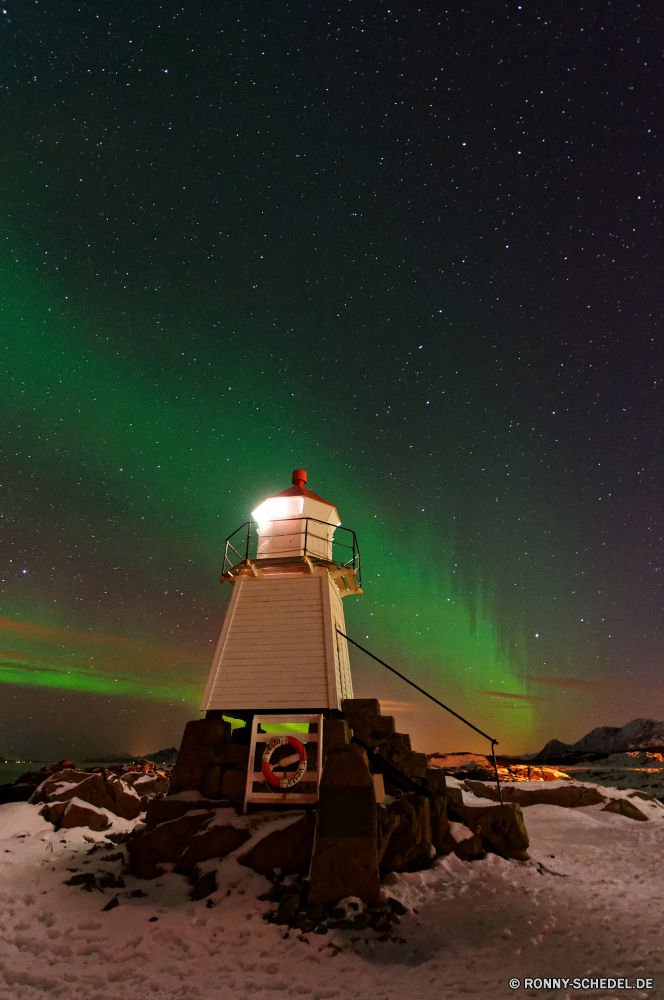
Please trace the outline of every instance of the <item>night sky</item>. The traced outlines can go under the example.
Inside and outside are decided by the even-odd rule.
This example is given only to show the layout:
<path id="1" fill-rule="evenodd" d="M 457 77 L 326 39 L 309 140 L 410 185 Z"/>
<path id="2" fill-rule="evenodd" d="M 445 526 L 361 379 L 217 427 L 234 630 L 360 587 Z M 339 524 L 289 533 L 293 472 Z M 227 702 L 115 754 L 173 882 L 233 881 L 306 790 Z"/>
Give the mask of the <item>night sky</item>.
<path id="1" fill-rule="evenodd" d="M 2 556 L 0 752 L 15 755 L 145 753 L 175 743 L 197 710 L 231 587 L 218 584 L 224 540 L 267 495 L 289 487 L 292 468 L 306 468 L 311 489 L 337 504 L 343 523 L 358 532 L 365 595 L 345 600 L 348 633 L 498 739 L 503 753 L 539 749 L 550 737 L 572 742 L 595 726 L 664 716 L 661 643 L 663 10 L 657 3 L 433 3 L 378 2 L 141 4 L 6 0 L 0 15 L 0 348 L 2 352 Z M 421 751 L 486 749 L 486 743 L 356 651 L 351 655 L 357 696 L 378 696 Z"/>

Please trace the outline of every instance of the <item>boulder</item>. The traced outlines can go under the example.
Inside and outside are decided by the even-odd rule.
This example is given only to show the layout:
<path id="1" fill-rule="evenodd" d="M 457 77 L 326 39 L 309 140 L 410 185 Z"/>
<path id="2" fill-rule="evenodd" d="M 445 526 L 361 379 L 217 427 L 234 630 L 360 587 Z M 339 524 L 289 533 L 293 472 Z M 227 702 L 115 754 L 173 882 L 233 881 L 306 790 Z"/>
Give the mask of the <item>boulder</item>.
<path id="1" fill-rule="evenodd" d="M 483 840 L 480 834 L 474 834 L 473 836 L 454 843 L 453 852 L 460 860 L 470 862 L 483 859 L 486 855 Z"/>
<path id="2" fill-rule="evenodd" d="M 257 843 L 246 853 L 239 857 L 238 861 L 264 876 L 271 877 L 275 868 L 281 869 L 284 875 L 297 874 L 304 877 L 309 871 L 313 846 L 316 815 L 311 813 L 298 819 L 284 829 L 272 832 Z"/>
<path id="3" fill-rule="evenodd" d="M 221 765 L 225 768 L 232 767 L 237 769 L 246 771 L 249 755 L 249 746 L 231 743 L 218 746 L 214 753 L 212 763 Z"/>
<path id="4" fill-rule="evenodd" d="M 383 750 L 388 759 L 404 774 L 409 777 L 418 778 L 422 779 L 427 778 L 428 766 L 427 754 L 415 752 L 405 747 L 397 749 Z"/>
<path id="5" fill-rule="evenodd" d="M 344 719 L 325 719 L 323 727 L 323 761 L 328 752 L 335 746 L 342 744 L 344 745 L 350 743 L 350 727 L 348 722 Z"/>
<path id="6" fill-rule="evenodd" d="M 215 762 L 215 754 L 221 746 L 231 743 L 231 725 L 220 718 L 206 718 L 187 723 L 177 761 L 172 772 L 170 790 L 172 794 L 188 790 L 203 791 L 202 786 L 204 773 L 208 767 L 218 768 L 218 777 L 222 772 L 221 764 Z M 205 793 L 214 798 L 221 797 L 218 789 L 207 787 Z M 211 785 L 212 773 L 208 772 L 206 785 Z"/>
<path id="7" fill-rule="evenodd" d="M 183 798 L 178 796 L 154 799 L 147 804 L 145 822 L 147 826 L 153 827 L 160 823 L 170 820 L 177 819 L 189 812 L 197 810 L 209 811 L 220 807 L 219 801 L 206 799 L 196 793 L 190 793 L 192 797 Z"/>
<path id="8" fill-rule="evenodd" d="M 447 796 L 434 795 L 429 800 L 431 835 L 431 842 L 433 846 L 438 853 L 445 854 L 449 853 L 453 848 L 450 844 L 449 822 L 446 809 L 447 801 Z"/>
<path id="9" fill-rule="evenodd" d="M 64 800 L 74 795 L 72 789 L 91 777 L 90 773 L 72 768 L 65 768 L 60 771 L 51 773 L 35 788 L 32 798 L 33 803 Z"/>
<path id="10" fill-rule="evenodd" d="M 115 774 L 108 770 L 101 772 L 90 773 L 69 769 L 65 769 L 50 776 L 37 787 L 32 798 L 32 802 L 50 802 L 67 801 L 75 797 L 100 809 L 106 809 L 125 819 L 135 819 L 145 807 L 136 791 L 124 782 Z"/>
<path id="11" fill-rule="evenodd" d="M 446 787 L 446 799 L 448 808 L 454 811 L 458 812 L 458 809 L 463 806 L 463 795 L 461 789 L 456 787 Z"/>
<path id="12" fill-rule="evenodd" d="M 620 814 L 635 820 L 642 821 L 647 821 L 648 817 L 631 802 L 623 798 L 611 798 L 601 811 L 605 811 Z"/>
<path id="13" fill-rule="evenodd" d="M 410 794 L 394 800 L 387 809 L 398 816 L 399 824 L 393 830 L 386 845 L 381 864 L 381 868 L 399 872 L 421 870 L 430 866 L 432 859 L 432 837 L 430 817 L 430 800 L 425 796 Z"/>
<path id="14" fill-rule="evenodd" d="M 29 785 L 35 788 L 50 776 L 55 773 L 67 769 L 72 769 L 76 766 L 69 759 L 63 759 L 50 764 L 34 772 L 26 772 L 19 777 L 15 784 Z"/>
<path id="15" fill-rule="evenodd" d="M 445 797 L 447 790 L 446 778 L 445 773 L 442 769 L 438 768 L 427 767 L 425 775 L 426 781 L 426 788 L 430 795 L 441 796 Z"/>
<path id="16" fill-rule="evenodd" d="M 247 775 L 246 777 L 246 767 L 244 771 L 240 771 L 235 769 L 231 769 L 224 771 L 220 788 L 220 793 L 222 797 L 227 798 L 239 805 L 244 803 Z"/>
<path id="17" fill-rule="evenodd" d="M 147 795 L 152 796 L 160 794 L 165 794 L 169 791 L 170 783 L 168 778 L 158 772 L 154 772 L 144 774 L 138 773 L 125 775 L 122 780 L 133 788 L 140 797 Z"/>
<path id="18" fill-rule="evenodd" d="M 111 822 L 104 811 L 78 798 L 74 797 L 65 803 L 57 803 L 56 806 L 64 806 L 63 811 L 58 824 L 60 828 L 86 827 L 94 831 L 103 831 L 111 827 Z"/>
<path id="19" fill-rule="evenodd" d="M 191 895 L 191 899 L 195 901 L 208 897 L 217 890 L 217 879 L 215 870 L 212 870 L 199 874 L 192 889 Z"/>
<path id="20" fill-rule="evenodd" d="M 511 802 L 503 805 L 492 805 L 485 807 L 463 807 L 459 812 L 463 821 L 473 833 L 480 837 L 484 849 L 504 857 L 527 861 L 527 849 L 529 845 L 529 839 L 519 804 Z"/>
<path id="21" fill-rule="evenodd" d="M 198 785 L 198 789 L 203 796 L 213 798 L 222 797 L 221 787 L 225 769 L 221 764 L 209 763 L 203 768 Z"/>
<path id="22" fill-rule="evenodd" d="M 581 785 L 568 785 L 555 788 L 545 787 L 533 789 L 524 789 L 516 785 L 512 784 L 507 786 L 501 786 L 503 802 L 508 803 L 516 803 L 523 807 L 538 804 L 550 804 L 568 808 L 584 807 L 606 801 L 606 797 L 602 795 L 596 788 L 591 788 Z M 467 789 L 480 797 L 488 798 L 494 801 L 499 801 L 498 792 L 495 785 L 487 784 L 466 779 L 464 784 Z"/>
<path id="23" fill-rule="evenodd" d="M 377 824 L 375 794 L 372 778 L 358 745 L 351 744 L 334 746 L 327 754 L 320 783 L 318 810 L 309 888 L 309 902 L 323 906 L 332 905 L 347 896 L 357 896 L 371 906 L 378 904 L 380 883 L 377 852 Z"/>
<path id="24" fill-rule="evenodd" d="M 35 786 L 20 782 L 14 783 L 5 783 L 0 786 L 0 804 L 21 801 L 28 801 L 34 792 Z"/>
<path id="25" fill-rule="evenodd" d="M 383 859 L 388 843 L 393 832 L 400 825 L 401 819 L 400 814 L 388 808 L 384 804 L 377 807 L 377 853 L 378 863 L 382 866 Z"/>
<path id="26" fill-rule="evenodd" d="M 210 826 L 206 824 L 198 831 L 184 851 L 176 869 L 180 873 L 189 875 L 198 863 L 213 858 L 223 858 L 248 840 L 250 836 L 248 831 L 228 825 L 218 825 Z"/>
<path id="27" fill-rule="evenodd" d="M 377 699 L 345 699 L 342 704 L 343 716 L 352 730 L 354 735 L 363 741 L 371 744 L 383 739 L 395 731 L 395 721 L 393 717 L 385 717 L 380 714 L 380 705 Z"/>
<path id="28" fill-rule="evenodd" d="M 201 810 L 196 812 L 190 812 L 180 818 L 164 822 L 152 828 L 141 827 L 136 829 L 127 844 L 129 855 L 128 871 L 140 877 L 144 866 L 158 866 L 159 862 L 178 863 L 203 824 L 214 816 L 214 812 Z"/>
<path id="29" fill-rule="evenodd" d="M 68 802 L 54 802 L 43 805 L 39 814 L 47 821 L 52 823 L 56 828 L 59 828 L 61 820 Z"/>
<path id="30" fill-rule="evenodd" d="M 128 820 L 136 818 L 145 808 L 144 804 L 141 800 L 138 790 L 129 786 L 116 775 L 109 771 L 104 771 L 103 779 L 106 794 L 110 800 L 111 804 L 107 806 L 102 802 L 92 804 L 108 808 L 117 815 Z M 86 795 L 80 795 L 80 786 L 76 793 L 80 797 L 92 802 Z M 94 775 L 90 777 L 98 777 Z"/>

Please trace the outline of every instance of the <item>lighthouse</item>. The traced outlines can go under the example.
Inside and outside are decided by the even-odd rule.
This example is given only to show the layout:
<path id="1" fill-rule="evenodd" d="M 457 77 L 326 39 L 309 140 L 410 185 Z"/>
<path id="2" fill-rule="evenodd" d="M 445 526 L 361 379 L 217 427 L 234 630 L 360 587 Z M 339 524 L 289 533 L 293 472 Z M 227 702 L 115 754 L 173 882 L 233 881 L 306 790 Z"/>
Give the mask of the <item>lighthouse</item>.
<path id="1" fill-rule="evenodd" d="M 224 715 L 249 721 L 256 715 L 320 714 L 327 718 L 339 717 L 344 699 L 353 699 L 353 694 L 342 601 L 344 596 L 361 594 L 360 556 L 355 532 L 342 526 L 335 505 L 307 489 L 307 472 L 295 469 L 290 488 L 267 498 L 252 513 L 252 518 L 227 538 L 221 581 L 230 583 L 233 589 L 200 708 L 210 717 Z"/>

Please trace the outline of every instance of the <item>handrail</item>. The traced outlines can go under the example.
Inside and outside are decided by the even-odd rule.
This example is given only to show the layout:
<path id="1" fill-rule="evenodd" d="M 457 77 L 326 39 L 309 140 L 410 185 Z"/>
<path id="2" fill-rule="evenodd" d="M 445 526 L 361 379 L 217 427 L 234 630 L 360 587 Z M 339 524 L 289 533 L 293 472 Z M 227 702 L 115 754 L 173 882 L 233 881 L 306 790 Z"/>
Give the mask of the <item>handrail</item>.
<path id="1" fill-rule="evenodd" d="M 345 634 L 337 627 L 337 633 L 380 664 L 440 706 L 482 736 L 490 741 L 498 794 L 501 805 L 505 804 L 503 802 L 494 748 L 498 741 L 492 738 L 469 722 L 411 680 L 370 652 L 365 648 Z"/>
<path id="2" fill-rule="evenodd" d="M 300 515 L 287 518 L 274 519 L 274 523 L 281 525 L 296 522 L 301 526 L 303 521 L 304 545 L 298 545 L 291 550 L 283 549 L 277 551 L 284 558 L 290 550 L 295 555 L 336 563 L 339 567 L 352 569 L 357 577 L 357 583 L 361 588 L 361 576 L 360 553 L 355 532 L 340 525 L 334 525 L 316 518 Z M 252 553 L 252 541 L 257 546 L 260 540 L 264 541 L 271 538 L 285 538 L 289 531 L 275 531 L 260 535 L 252 530 L 257 522 L 247 521 L 226 538 L 222 578 L 241 562 L 248 562 L 254 558 L 259 559 L 269 557 Z M 326 560 L 320 551 L 320 547 L 330 545 L 331 560 Z M 335 559 L 334 555 L 341 556 L 339 549 L 348 550 L 349 558 Z M 321 536 L 312 527 L 318 525 L 324 526 L 327 531 Z M 328 529 L 333 529 L 333 533 L 340 532 L 342 537 L 329 537 Z M 245 550 L 243 555 L 236 545 Z M 322 545 L 316 546 L 316 541 Z M 296 530 L 293 534 L 300 533 Z"/>

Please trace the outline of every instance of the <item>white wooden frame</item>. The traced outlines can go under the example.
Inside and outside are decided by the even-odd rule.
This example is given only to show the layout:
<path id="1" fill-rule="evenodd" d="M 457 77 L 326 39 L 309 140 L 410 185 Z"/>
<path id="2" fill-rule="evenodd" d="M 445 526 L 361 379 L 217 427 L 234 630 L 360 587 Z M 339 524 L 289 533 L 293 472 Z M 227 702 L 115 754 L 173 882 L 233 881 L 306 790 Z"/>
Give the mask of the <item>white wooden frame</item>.
<path id="1" fill-rule="evenodd" d="M 323 715 L 290 714 L 288 715 L 257 715 L 253 717 L 244 804 L 245 814 L 249 802 L 272 804 L 312 804 L 318 801 L 318 792 L 322 771 L 322 755 Z M 316 783 L 316 793 L 306 793 L 294 791 L 253 792 L 254 782 L 264 782 L 264 773 L 253 771 L 257 745 L 268 742 L 280 733 L 258 733 L 258 726 L 264 723 L 275 727 L 285 724 L 318 724 L 318 733 L 293 734 L 292 730 L 283 729 L 283 734 L 298 736 L 303 744 L 312 743 L 318 744 L 317 767 L 315 771 L 307 771 L 301 782 Z"/>

